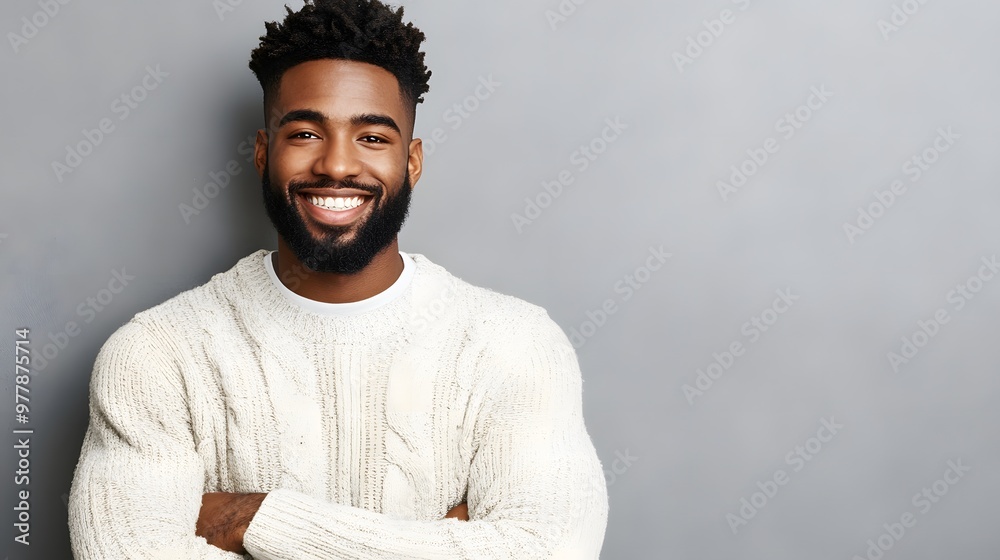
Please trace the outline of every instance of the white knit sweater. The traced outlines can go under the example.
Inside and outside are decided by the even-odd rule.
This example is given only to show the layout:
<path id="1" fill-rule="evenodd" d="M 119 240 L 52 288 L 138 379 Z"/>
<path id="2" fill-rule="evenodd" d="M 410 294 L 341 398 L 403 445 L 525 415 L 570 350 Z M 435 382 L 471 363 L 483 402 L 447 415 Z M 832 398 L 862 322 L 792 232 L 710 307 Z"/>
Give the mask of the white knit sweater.
<path id="1" fill-rule="evenodd" d="M 205 284 L 135 316 L 106 342 L 96 361 L 90 387 L 90 420 L 69 498 L 69 523 L 74 554 L 78 560 L 167 559 L 241 559 L 194 535 L 203 492 L 268 492 L 245 536 L 245 547 L 253 559 L 598 559 L 607 520 L 607 494 L 603 472 L 582 417 L 580 369 L 568 338 L 541 307 L 461 281 L 420 254 L 412 254 L 416 273 L 401 296 L 364 314 L 325 316 L 293 305 L 270 280 L 260 250 Z M 449 509 L 463 501 L 468 502 L 470 522 L 442 518 Z"/>

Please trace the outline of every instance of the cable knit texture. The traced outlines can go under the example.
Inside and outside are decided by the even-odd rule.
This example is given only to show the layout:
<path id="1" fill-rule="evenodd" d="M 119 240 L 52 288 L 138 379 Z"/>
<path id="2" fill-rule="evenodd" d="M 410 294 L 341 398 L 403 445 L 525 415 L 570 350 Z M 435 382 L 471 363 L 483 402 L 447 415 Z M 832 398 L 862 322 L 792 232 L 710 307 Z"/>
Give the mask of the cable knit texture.
<path id="1" fill-rule="evenodd" d="M 316 314 L 290 303 L 269 279 L 260 250 L 205 284 L 135 316 L 109 339 L 97 357 L 90 388 L 90 421 L 70 494 L 69 521 L 74 556 L 79 560 L 164 559 L 289 560 L 324 559 L 598 559 L 607 520 L 607 493 L 602 469 L 582 418 L 580 370 L 574 350 L 560 327 L 539 306 L 466 283 L 419 254 L 410 254 L 416 264 L 415 276 L 400 297 L 361 314 L 338 316 Z M 220 550 L 194 534 L 203 492 L 268 492 L 245 535 L 246 557 Z M 468 502 L 470 522 L 441 518 L 462 500 Z"/>

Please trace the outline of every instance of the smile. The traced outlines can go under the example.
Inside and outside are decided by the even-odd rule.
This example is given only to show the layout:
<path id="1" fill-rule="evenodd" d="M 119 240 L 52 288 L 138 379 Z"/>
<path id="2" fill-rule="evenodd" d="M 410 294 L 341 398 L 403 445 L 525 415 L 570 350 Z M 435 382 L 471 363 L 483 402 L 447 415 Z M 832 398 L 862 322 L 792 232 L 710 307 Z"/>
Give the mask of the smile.
<path id="1" fill-rule="evenodd" d="M 367 197 L 358 196 L 352 197 L 332 197 L 306 196 L 306 198 L 311 204 L 328 210 L 339 211 L 344 211 L 353 209 L 362 205 Z"/>
<path id="2" fill-rule="evenodd" d="M 347 226 L 355 222 L 368 212 L 368 207 L 372 205 L 375 197 L 371 195 L 358 195 L 334 197 L 308 193 L 300 193 L 299 196 L 303 203 L 303 208 L 308 216 L 317 223 L 327 226 L 335 226 L 342 227 Z"/>

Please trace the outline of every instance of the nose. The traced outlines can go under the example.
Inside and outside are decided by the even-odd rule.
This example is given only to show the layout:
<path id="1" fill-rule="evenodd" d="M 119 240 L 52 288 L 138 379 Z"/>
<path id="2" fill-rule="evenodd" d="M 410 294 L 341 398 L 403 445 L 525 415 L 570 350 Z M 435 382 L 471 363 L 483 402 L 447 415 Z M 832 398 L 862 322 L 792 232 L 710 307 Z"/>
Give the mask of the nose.
<path id="1" fill-rule="evenodd" d="M 348 178 L 358 177 L 363 169 L 363 164 L 359 156 L 358 148 L 350 137 L 344 136 L 328 137 L 324 142 L 313 166 L 313 173 L 319 176 L 325 176 L 338 181 Z"/>

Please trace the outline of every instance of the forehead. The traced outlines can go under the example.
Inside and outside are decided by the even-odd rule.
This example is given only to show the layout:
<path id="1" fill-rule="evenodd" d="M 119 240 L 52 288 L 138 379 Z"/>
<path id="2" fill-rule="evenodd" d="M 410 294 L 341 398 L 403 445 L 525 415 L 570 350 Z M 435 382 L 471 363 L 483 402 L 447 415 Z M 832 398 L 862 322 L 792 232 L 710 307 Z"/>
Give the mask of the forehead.
<path id="1" fill-rule="evenodd" d="M 334 119 L 347 118 L 353 115 L 366 113 L 385 114 L 393 117 L 401 126 L 408 121 L 398 80 L 391 72 L 371 64 L 355 61 L 324 59 L 301 63 L 290 68 L 282 75 L 278 92 L 272 110 L 272 119 L 279 119 L 290 110 L 311 109 L 319 111 Z"/>

